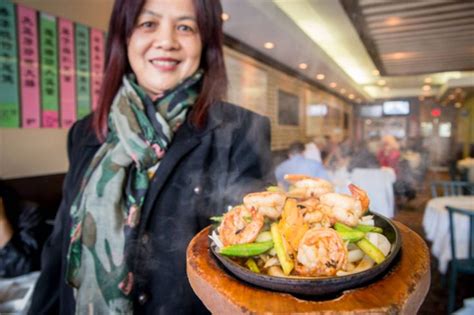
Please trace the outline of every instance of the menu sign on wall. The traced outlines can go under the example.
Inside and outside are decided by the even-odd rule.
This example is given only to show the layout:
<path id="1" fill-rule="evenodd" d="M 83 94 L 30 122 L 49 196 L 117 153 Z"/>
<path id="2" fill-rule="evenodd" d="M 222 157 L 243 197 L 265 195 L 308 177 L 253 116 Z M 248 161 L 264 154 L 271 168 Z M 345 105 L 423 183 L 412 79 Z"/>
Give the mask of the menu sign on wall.
<path id="1" fill-rule="evenodd" d="M 63 19 L 59 19 L 59 56 L 60 72 L 61 118 L 61 127 L 68 128 L 76 121 L 76 105 L 75 60 L 75 50 L 74 39 L 73 22 Z"/>
<path id="2" fill-rule="evenodd" d="M 89 30 L 85 25 L 76 24 L 75 33 L 76 55 L 76 82 L 77 104 L 77 114 L 78 120 L 88 114 L 91 110 L 90 81 L 90 59 Z"/>
<path id="3" fill-rule="evenodd" d="M 0 128 L 68 128 L 78 119 L 90 113 L 97 105 L 101 87 L 104 68 L 104 32 L 23 6 L 14 4 L 9 0 L 0 0 Z"/>
<path id="4" fill-rule="evenodd" d="M 98 103 L 104 67 L 104 34 L 100 30 L 92 29 L 90 34 L 91 40 L 91 84 L 92 106 L 93 111 L 97 107 Z"/>
<path id="5" fill-rule="evenodd" d="M 39 73 L 38 65 L 39 61 L 38 50 L 38 39 L 37 18 L 36 11 L 22 6 L 18 5 L 17 10 L 19 41 L 20 71 L 21 106 L 22 128 L 36 128 L 40 127 L 40 106 Z"/>
<path id="6" fill-rule="evenodd" d="M 20 112 L 18 72 L 17 49 L 16 22 L 14 7 L 11 3 L 4 1 L 0 1 L 0 90 L 2 91 L 0 94 L 0 127 L 18 128 L 20 125 Z"/>
<path id="7" fill-rule="evenodd" d="M 51 128 L 57 128 L 59 125 L 59 101 L 57 60 L 58 58 L 57 50 L 58 52 L 57 33 L 57 23 L 55 17 L 47 14 L 41 13 L 40 16 L 40 44 L 41 78 L 41 93 L 42 115 L 42 127 Z"/>

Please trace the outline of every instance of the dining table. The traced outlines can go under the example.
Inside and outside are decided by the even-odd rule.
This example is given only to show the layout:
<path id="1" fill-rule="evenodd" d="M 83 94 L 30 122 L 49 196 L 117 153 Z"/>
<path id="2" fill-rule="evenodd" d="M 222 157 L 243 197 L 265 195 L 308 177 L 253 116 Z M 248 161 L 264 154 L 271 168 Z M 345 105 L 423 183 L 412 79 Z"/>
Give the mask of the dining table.
<path id="1" fill-rule="evenodd" d="M 422 224 L 426 237 L 431 243 L 431 252 L 434 257 L 438 259 L 438 269 L 441 274 L 445 274 L 448 268 L 449 261 L 451 260 L 451 250 L 449 226 L 449 215 L 446 206 L 450 206 L 474 211 L 474 196 L 444 196 L 430 199 L 425 207 Z M 454 218 L 456 243 L 456 255 L 460 258 L 467 258 L 468 254 L 469 234 L 469 218 L 465 216 L 454 214 Z"/>

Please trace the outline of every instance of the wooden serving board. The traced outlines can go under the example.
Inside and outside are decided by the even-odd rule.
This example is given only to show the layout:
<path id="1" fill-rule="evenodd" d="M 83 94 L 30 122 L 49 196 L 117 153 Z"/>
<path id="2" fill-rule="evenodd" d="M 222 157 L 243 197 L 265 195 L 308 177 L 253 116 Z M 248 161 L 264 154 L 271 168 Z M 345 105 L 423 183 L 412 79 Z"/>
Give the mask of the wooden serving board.
<path id="1" fill-rule="evenodd" d="M 400 231 L 402 242 L 400 257 L 386 275 L 380 279 L 363 287 L 345 291 L 336 297 L 328 300 L 313 300 L 295 296 L 285 293 L 271 291 L 248 284 L 236 278 L 220 267 L 210 252 L 208 239 L 209 227 L 205 228 L 193 238 L 187 249 L 187 272 L 190 283 L 194 291 L 210 311 L 215 314 L 269 314 L 273 313 L 284 314 L 385 314 L 416 314 L 425 298 L 430 286 L 430 257 L 428 247 L 421 237 L 401 223 L 395 222 Z"/>

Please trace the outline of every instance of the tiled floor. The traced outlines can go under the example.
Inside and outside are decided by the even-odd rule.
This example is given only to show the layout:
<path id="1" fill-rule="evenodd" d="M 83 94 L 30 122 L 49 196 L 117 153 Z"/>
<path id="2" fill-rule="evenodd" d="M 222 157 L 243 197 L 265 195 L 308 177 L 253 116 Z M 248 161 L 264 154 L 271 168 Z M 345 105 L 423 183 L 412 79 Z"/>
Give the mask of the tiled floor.
<path id="1" fill-rule="evenodd" d="M 395 219 L 407 226 L 424 238 L 424 232 L 422 226 L 422 222 L 425 205 L 431 197 L 429 187 L 429 181 L 436 179 L 447 179 L 447 174 L 432 173 L 427 176 L 425 183 L 418 193 L 416 198 L 407 202 L 398 202 Z M 426 298 L 420 309 L 418 314 L 427 314 L 431 315 L 438 314 L 446 314 L 447 310 L 447 300 L 448 292 L 447 281 L 444 281 L 444 278 L 438 271 L 436 258 L 431 257 L 431 284 L 430 289 Z M 463 276 L 458 278 L 457 293 L 456 309 L 461 308 L 463 299 L 474 296 L 474 276 L 461 275 Z M 430 246 L 429 241 L 427 246 Z"/>

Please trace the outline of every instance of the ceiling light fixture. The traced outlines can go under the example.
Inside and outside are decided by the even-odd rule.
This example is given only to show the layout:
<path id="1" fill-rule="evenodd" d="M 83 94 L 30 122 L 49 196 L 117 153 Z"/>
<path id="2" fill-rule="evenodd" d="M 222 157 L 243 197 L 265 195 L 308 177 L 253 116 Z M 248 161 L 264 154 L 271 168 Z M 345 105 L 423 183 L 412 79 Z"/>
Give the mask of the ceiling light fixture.
<path id="1" fill-rule="evenodd" d="M 459 108 L 463 105 L 459 102 L 457 102 L 453 105 L 457 108 Z"/>
<path id="2" fill-rule="evenodd" d="M 331 82 L 330 85 L 331 88 L 336 88 L 337 87 L 337 83 L 333 82 Z"/>
<path id="3" fill-rule="evenodd" d="M 298 67 L 303 70 L 306 70 L 308 67 L 309 66 L 305 63 L 300 63 Z"/>
<path id="4" fill-rule="evenodd" d="M 264 47 L 267 49 L 273 49 L 275 46 L 275 44 L 271 42 L 266 42 L 265 44 L 264 42 Z"/>
<path id="5" fill-rule="evenodd" d="M 386 81 L 382 79 L 380 80 L 378 80 L 377 83 L 378 85 L 382 86 L 386 84 Z"/>
<path id="6" fill-rule="evenodd" d="M 424 85 L 422 88 L 423 91 L 430 91 L 431 90 L 431 86 L 429 85 Z"/>
<path id="7" fill-rule="evenodd" d="M 430 77 L 428 77 L 424 79 L 424 83 L 428 83 L 426 84 L 432 83 L 432 78 Z"/>
<path id="8" fill-rule="evenodd" d="M 348 95 L 349 99 L 354 99 L 355 95 L 354 97 L 354 94 L 350 94 Z"/>
<path id="9" fill-rule="evenodd" d="M 345 94 L 346 92 L 346 90 L 345 89 L 341 89 L 340 92 L 340 93 Z"/>
<path id="10" fill-rule="evenodd" d="M 325 75 L 323 74 L 317 74 L 316 78 L 319 80 L 323 80 L 325 77 Z"/>
<path id="11" fill-rule="evenodd" d="M 372 72 L 373 75 L 376 76 L 380 75 L 380 72 L 376 69 L 375 68 Z"/>
<path id="12" fill-rule="evenodd" d="M 228 21 L 230 19 L 230 15 L 224 12 L 225 13 L 222 13 L 221 17 L 223 21 Z"/>
<path id="13" fill-rule="evenodd" d="M 389 26 L 396 26 L 400 24 L 401 24 L 401 19 L 398 17 L 391 17 L 385 20 L 385 24 Z"/>

